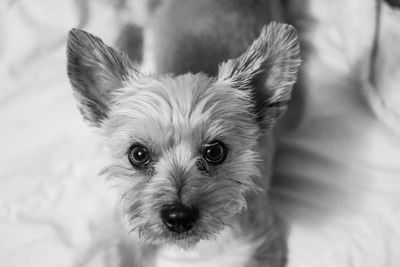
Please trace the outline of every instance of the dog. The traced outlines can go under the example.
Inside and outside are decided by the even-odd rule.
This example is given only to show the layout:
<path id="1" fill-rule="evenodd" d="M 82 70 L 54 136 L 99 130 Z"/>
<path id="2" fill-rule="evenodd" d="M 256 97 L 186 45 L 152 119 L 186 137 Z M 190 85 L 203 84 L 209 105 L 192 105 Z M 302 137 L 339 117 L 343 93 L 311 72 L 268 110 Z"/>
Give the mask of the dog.
<path id="1" fill-rule="evenodd" d="M 199 24 L 186 25 L 190 31 L 183 30 L 183 25 L 175 28 L 178 34 L 172 34 L 173 30 L 161 32 L 168 25 L 160 18 L 150 27 L 154 42 L 170 34 L 177 44 L 173 46 L 173 40 L 158 44 L 156 65 L 159 73 L 153 74 L 143 72 L 126 54 L 104 44 L 102 40 L 82 30 L 71 29 L 67 44 L 67 72 L 80 110 L 86 122 L 97 128 L 109 149 L 110 161 L 102 173 L 122 197 L 120 205 L 123 221 L 128 233 L 135 267 L 160 266 L 235 266 L 239 267 L 284 266 L 286 259 L 286 247 L 284 238 L 269 201 L 268 192 L 272 168 L 274 141 L 272 127 L 286 109 L 300 64 L 299 45 L 295 29 L 291 25 L 272 22 L 266 26 L 260 12 L 253 18 L 247 19 L 248 23 L 231 25 L 229 32 Z M 172 20 L 166 15 L 185 1 L 171 1 L 157 13 L 166 20 Z M 253 5 L 240 9 L 234 7 L 231 15 L 236 13 L 246 21 L 248 9 L 257 9 Z M 236 32 L 232 30 L 236 26 L 242 28 Z M 200 1 L 186 1 L 190 5 Z M 213 9 L 217 14 L 219 6 Z M 239 19 L 231 16 L 232 21 Z"/>

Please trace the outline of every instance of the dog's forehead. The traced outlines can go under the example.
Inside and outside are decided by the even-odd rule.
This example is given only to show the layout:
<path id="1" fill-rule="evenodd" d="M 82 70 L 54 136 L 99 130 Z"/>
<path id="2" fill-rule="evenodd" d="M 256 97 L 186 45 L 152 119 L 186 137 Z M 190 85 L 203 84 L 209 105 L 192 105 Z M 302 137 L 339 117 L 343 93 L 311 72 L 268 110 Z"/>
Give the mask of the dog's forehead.
<path id="1" fill-rule="evenodd" d="M 201 143 L 227 133 L 241 124 L 252 121 L 251 115 L 242 93 L 218 82 L 214 79 L 200 74 L 186 74 L 175 78 L 165 77 L 154 79 L 145 79 L 139 82 L 128 83 L 118 98 L 109 118 L 108 130 L 119 134 L 124 133 L 133 139 L 163 146 L 179 142 L 183 140 L 189 140 L 193 143 Z M 241 128 L 251 129 L 250 124 Z"/>

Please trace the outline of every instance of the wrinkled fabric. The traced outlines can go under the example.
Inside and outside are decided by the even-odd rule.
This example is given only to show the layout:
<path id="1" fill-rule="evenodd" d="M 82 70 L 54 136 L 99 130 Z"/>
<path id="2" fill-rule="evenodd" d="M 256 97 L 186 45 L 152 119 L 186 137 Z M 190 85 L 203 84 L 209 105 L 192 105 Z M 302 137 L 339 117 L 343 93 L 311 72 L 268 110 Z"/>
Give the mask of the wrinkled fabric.
<path id="1" fill-rule="evenodd" d="M 70 266 L 113 266 L 110 262 L 118 262 L 119 230 L 121 226 L 115 223 L 115 201 L 104 182 L 97 177 L 104 160 L 104 153 L 94 132 L 84 124 L 75 103 L 66 73 L 65 62 L 65 44 L 68 30 L 73 27 L 78 27 L 82 20 L 87 20 L 86 27 L 110 40 L 114 38 L 112 30 L 113 11 L 106 3 L 91 1 L 87 2 L 92 14 L 82 14 L 78 11 L 84 9 L 77 1 L 32 0 L 20 1 L 2 1 L 0 5 L 0 145 L 0 266 L 14 267 L 27 266 L 31 267 Z M 110 29 L 102 30 L 107 23 L 110 25 Z"/>
<path id="2" fill-rule="evenodd" d="M 400 261 L 400 154 L 400 137 L 395 120 L 400 114 L 399 107 L 393 108 L 400 96 L 399 85 L 400 67 L 392 62 L 400 55 L 398 39 L 400 32 L 397 23 L 387 23 L 387 21 L 400 21 L 400 11 L 391 9 L 384 2 L 381 8 L 380 23 L 376 23 L 377 1 L 371 0 L 331 1 L 307 0 L 290 2 L 293 21 L 298 28 L 303 41 L 304 56 L 299 89 L 304 97 L 297 125 L 279 137 L 281 143 L 277 158 L 277 171 L 273 193 L 277 203 L 277 210 L 288 222 L 289 242 L 289 267 L 308 266 L 329 267 L 383 267 L 398 266 Z M 375 41 L 376 26 L 379 30 L 377 60 L 371 60 Z M 371 107 L 371 103 L 378 103 L 379 107 Z M 375 83 L 371 83 L 371 76 L 375 77 Z M 372 91 L 377 94 L 368 95 Z"/>
<path id="3" fill-rule="evenodd" d="M 0 187 L 0 266 L 15 267 L 38 267 L 57 266 L 74 267 L 129 266 L 129 248 L 121 249 L 125 236 L 115 208 L 117 200 L 105 183 L 98 176 L 106 156 L 94 130 L 84 124 L 74 101 L 65 68 L 65 43 L 68 30 L 73 27 L 83 27 L 111 44 L 116 38 L 120 21 L 118 1 L 28 0 L 10 0 L 0 2 Z M 277 174 L 271 191 L 277 211 L 288 225 L 289 267 L 386 267 L 397 266 L 400 261 L 400 144 L 398 135 L 376 117 L 362 96 L 363 88 L 370 85 L 365 78 L 365 67 L 368 63 L 373 40 L 373 21 L 375 6 L 372 0 L 332 1 L 310 0 L 308 5 L 297 4 L 298 11 L 304 12 L 306 18 L 314 17 L 314 24 L 302 30 L 303 38 L 315 49 L 305 61 L 302 85 L 306 97 L 298 126 L 282 134 L 277 159 Z M 394 60 L 390 51 L 384 49 L 380 51 L 378 63 L 381 70 L 393 70 L 377 73 L 376 89 L 394 106 L 400 94 L 395 91 L 399 72 L 385 63 Z M 391 15 L 386 21 L 399 15 L 385 6 L 383 10 Z M 386 32 L 399 32 L 389 27 Z M 386 37 L 385 47 L 391 39 Z"/>

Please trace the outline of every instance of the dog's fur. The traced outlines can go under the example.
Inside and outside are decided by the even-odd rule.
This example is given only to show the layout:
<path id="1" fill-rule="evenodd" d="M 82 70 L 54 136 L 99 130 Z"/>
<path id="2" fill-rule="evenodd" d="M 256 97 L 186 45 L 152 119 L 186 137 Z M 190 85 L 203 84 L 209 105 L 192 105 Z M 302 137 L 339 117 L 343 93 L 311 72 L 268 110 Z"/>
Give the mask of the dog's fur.
<path id="1" fill-rule="evenodd" d="M 223 26 L 194 24 L 200 15 L 192 14 L 193 24 L 172 28 L 167 32 L 163 31 L 167 25 L 177 25 L 179 20 L 173 21 L 171 12 L 178 10 L 182 16 L 186 14 L 185 4 L 202 6 L 201 1 L 171 1 L 156 12 L 156 22 L 151 26 L 153 41 L 159 40 L 156 65 L 161 73 L 172 71 L 175 75 L 152 75 L 143 73 L 125 55 L 104 44 L 99 38 L 80 30 L 71 30 L 68 41 L 68 74 L 82 113 L 85 119 L 99 128 L 109 147 L 112 160 L 102 173 L 117 187 L 122 197 L 121 204 L 126 225 L 131 232 L 135 266 L 166 266 L 171 259 L 170 251 L 182 248 L 177 257 L 191 259 L 189 265 L 196 266 L 193 257 L 206 266 L 284 266 L 286 248 L 268 200 L 268 192 L 271 169 L 273 143 L 270 128 L 286 108 L 299 64 L 299 46 L 294 28 L 288 25 L 272 23 L 267 27 L 262 27 L 268 20 L 268 15 L 263 15 L 256 4 L 264 1 L 250 1 L 241 8 L 224 1 L 218 2 L 226 5 L 213 4 L 212 10 L 217 13 L 224 10 L 230 19 L 221 23 L 224 27 L 235 21 L 225 33 Z M 176 201 L 199 208 L 199 218 L 191 230 L 180 234 L 169 231 L 160 218 L 160 211 L 163 206 Z M 225 143 L 228 153 L 225 161 L 217 166 L 208 165 L 201 156 L 201 147 L 213 140 L 219 140 Z M 148 169 L 139 170 L 130 164 L 127 153 L 134 143 L 142 143 L 152 154 Z M 171 266 L 181 266 L 182 261 L 176 261 Z M 207 74 L 181 73 L 202 71 Z M 197 9 L 195 13 L 201 14 L 203 9 Z M 252 10 L 256 16 L 249 17 Z M 260 31 L 259 37 L 251 44 Z M 215 1 L 204 1 L 210 4 Z"/>

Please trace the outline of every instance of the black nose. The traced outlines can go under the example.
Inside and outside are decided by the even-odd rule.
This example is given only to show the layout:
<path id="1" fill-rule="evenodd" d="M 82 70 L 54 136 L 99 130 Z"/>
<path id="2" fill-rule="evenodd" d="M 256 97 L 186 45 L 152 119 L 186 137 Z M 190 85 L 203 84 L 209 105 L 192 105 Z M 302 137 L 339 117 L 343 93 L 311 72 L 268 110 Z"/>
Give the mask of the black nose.
<path id="1" fill-rule="evenodd" d="M 193 227 L 199 216 L 198 208 L 190 207 L 186 206 L 180 203 L 175 203 L 168 205 L 164 206 L 161 211 L 161 218 L 163 222 L 170 231 L 178 233 L 182 233 L 188 231 Z"/>

